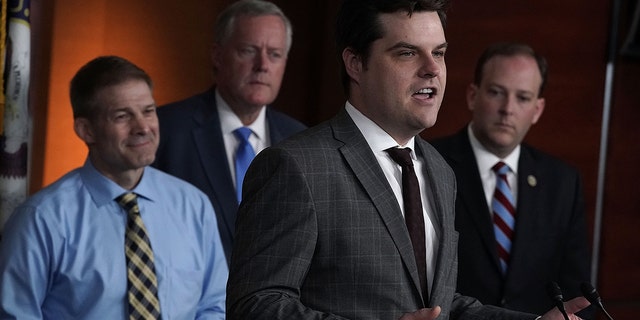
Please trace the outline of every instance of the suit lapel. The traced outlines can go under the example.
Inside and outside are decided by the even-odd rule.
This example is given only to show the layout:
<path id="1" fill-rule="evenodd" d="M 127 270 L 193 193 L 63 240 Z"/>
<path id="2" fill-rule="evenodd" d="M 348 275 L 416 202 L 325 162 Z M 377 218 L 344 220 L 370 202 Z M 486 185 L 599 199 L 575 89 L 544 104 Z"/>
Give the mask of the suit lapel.
<path id="1" fill-rule="evenodd" d="M 540 205 L 536 200 L 541 198 L 539 194 L 540 189 L 537 185 L 537 180 L 541 178 L 537 171 L 534 159 L 526 146 L 522 145 L 518 168 L 518 194 L 515 225 L 514 241 L 514 245 L 511 252 L 510 265 L 514 266 L 514 270 L 527 270 L 527 268 L 517 267 L 515 265 L 519 263 L 526 263 L 528 260 L 527 253 L 535 249 L 526 247 L 531 245 L 535 246 L 535 244 L 528 242 L 518 241 L 519 238 L 526 239 L 535 239 L 539 236 L 535 234 L 536 230 L 533 226 L 537 224 L 536 208 Z M 517 275 L 510 273 L 507 276 L 519 278 L 526 277 L 526 275 Z M 529 183 L 529 178 L 536 178 L 536 183 Z"/>
<path id="2" fill-rule="evenodd" d="M 448 290 L 449 283 L 448 281 L 451 270 L 451 262 L 456 260 L 457 252 L 457 235 L 454 228 L 455 207 L 454 192 L 455 188 L 453 184 L 454 175 L 444 163 L 435 149 L 419 137 L 416 137 L 416 150 L 417 156 L 423 160 L 423 174 L 427 183 L 429 183 L 428 190 L 423 190 L 423 192 L 428 192 L 431 206 L 434 227 L 438 236 L 439 244 L 437 251 L 433 282 L 430 288 L 430 305 L 442 303 L 437 300 Z"/>
<path id="3" fill-rule="evenodd" d="M 215 201 L 219 202 L 223 212 L 217 212 L 218 215 L 222 215 L 225 222 L 225 226 L 218 226 L 227 228 L 232 237 L 235 233 L 235 217 L 238 206 L 224 146 L 224 142 L 215 100 L 214 90 L 212 89 L 206 97 L 206 104 L 211 107 L 206 108 L 206 113 L 202 107 L 200 111 L 194 114 L 194 121 L 200 125 L 192 130 L 192 134 L 198 153 L 199 159 L 214 193 Z"/>
<path id="4" fill-rule="evenodd" d="M 423 174 L 429 190 L 421 190 L 421 192 L 428 192 L 432 195 L 428 198 L 432 207 L 427 210 L 433 210 L 433 219 L 432 223 L 438 237 L 440 239 L 437 253 L 434 257 L 436 261 L 432 286 L 429 287 L 429 298 L 434 301 L 432 298 L 436 297 L 445 290 L 443 281 L 439 281 L 445 278 L 442 274 L 446 270 L 443 268 L 450 268 L 449 264 L 452 260 L 446 256 L 451 255 L 447 250 L 450 246 L 448 240 L 450 235 L 445 234 L 444 222 L 446 224 L 446 214 L 444 188 L 440 183 L 436 182 L 436 173 L 439 169 L 434 167 L 434 161 L 431 161 L 434 155 L 428 151 L 425 141 L 416 136 L 415 141 L 416 156 L 422 160 L 423 164 Z M 449 208 L 450 211 L 453 212 L 453 208 Z"/>
<path id="5" fill-rule="evenodd" d="M 392 238 L 400 254 L 401 258 L 407 267 L 413 280 L 416 292 L 420 292 L 420 287 L 416 264 L 411 243 L 400 208 L 393 192 L 376 158 L 362 134 L 344 109 L 331 122 L 335 139 L 344 143 L 339 149 L 348 165 L 351 169 L 376 208 Z"/>
<path id="6" fill-rule="evenodd" d="M 267 126 L 269 133 L 270 140 L 271 146 L 286 138 L 285 134 L 282 131 L 282 126 L 279 126 L 273 116 L 272 110 L 268 106 L 266 109 L 266 118 Z"/>
<path id="7" fill-rule="evenodd" d="M 491 256 L 496 270 L 501 271 L 497 252 L 497 248 L 490 209 L 487 204 L 482 182 L 475 157 L 468 136 L 466 127 L 456 135 L 454 151 L 451 155 L 453 161 L 452 165 L 458 177 L 458 196 L 457 205 L 461 205 L 465 210 L 459 214 L 465 214 L 470 216 L 481 237 L 481 240 L 486 250 Z"/>

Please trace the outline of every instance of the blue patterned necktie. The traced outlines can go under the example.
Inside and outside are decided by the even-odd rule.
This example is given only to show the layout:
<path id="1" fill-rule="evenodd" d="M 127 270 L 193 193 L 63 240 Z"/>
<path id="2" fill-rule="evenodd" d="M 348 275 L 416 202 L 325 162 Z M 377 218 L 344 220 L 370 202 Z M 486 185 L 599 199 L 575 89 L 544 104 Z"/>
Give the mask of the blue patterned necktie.
<path id="1" fill-rule="evenodd" d="M 503 274 L 505 274 L 508 266 L 514 231 L 515 221 L 515 200 L 507 179 L 507 174 L 510 170 L 509 166 L 500 161 L 491 168 L 496 173 L 496 186 L 492 202 L 494 230 L 498 248 L 498 255 Z"/>
<path id="2" fill-rule="evenodd" d="M 160 319 L 160 308 L 158 296 L 158 286 L 154 263 L 154 257 L 150 242 L 143 221 L 141 217 L 136 194 L 129 192 L 120 196 L 115 199 L 127 212 L 128 217 L 125 235 L 125 252 L 127 268 L 128 306 L 130 320 L 139 319 Z"/>
<path id="3" fill-rule="evenodd" d="M 239 144 L 235 156 L 236 189 L 238 203 L 240 203 L 242 196 L 242 187 L 245 174 L 252 160 L 255 156 L 255 152 L 249 141 L 249 138 L 252 133 L 251 129 L 247 127 L 241 127 L 233 131 L 234 134 L 239 141 Z"/>

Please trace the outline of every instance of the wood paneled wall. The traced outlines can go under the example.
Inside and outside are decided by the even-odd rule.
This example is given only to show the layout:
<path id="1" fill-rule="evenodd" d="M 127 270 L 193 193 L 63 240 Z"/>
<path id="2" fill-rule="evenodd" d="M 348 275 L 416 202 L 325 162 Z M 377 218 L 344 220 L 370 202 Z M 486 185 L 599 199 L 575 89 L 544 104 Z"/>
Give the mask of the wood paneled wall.
<path id="1" fill-rule="evenodd" d="M 35 124 L 31 192 L 35 191 L 83 163 L 87 149 L 73 133 L 71 110 L 68 98 L 68 83 L 79 67 L 97 55 L 114 54 L 126 57 L 149 72 L 155 82 L 155 97 L 158 104 L 164 104 L 203 91 L 212 84 L 209 50 L 213 22 L 218 11 L 232 1 L 186 0 L 182 1 L 70 0 L 32 0 L 33 23 L 32 106 Z M 468 122 L 469 116 L 464 98 L 465 88 L 471 80 L 475 59 L 489 42 L 508 40 L 527 42 L 548 58 L 550 66 L 549 83 L 545 93 L 547 106 L 540 122 L 532 128 L 527 138 L 528 142 L 565 160 L 578 168 L 584 177 L 589 226 L 593 227 L 596 199 L 598 166 L 608 44 L 613 0 L 585 2 L 581 0 L 493 1 L 471 1 L 453 0 L 446 32 L 450 46 L 447 54 L 448 82 L 445 99 L 436 125 L 422 134 L 427 139 L 455 132 Z M 640 311 L 640 242 L 634 237 L 640 229 L 640 196 L 632 184 L 640 178 L 640 148 L 637 141 L 640 136 L 640 110 L 637 95 L 640 90 L 640 61 L 626 58 L 617 60 L 608 145 L 598 286 L 609 309 L 616 319 L 633 319 Z M 277 1 L 294 24 L 294 41 L 282 89 L 274 106 L 311 126 L 329 118 L 344 106 L 333 42 L 333 26 L 339 0 Z M 620 26 L 621 37 L 627 33 L 635 1 L 621 0 L 623 4 Z"/>

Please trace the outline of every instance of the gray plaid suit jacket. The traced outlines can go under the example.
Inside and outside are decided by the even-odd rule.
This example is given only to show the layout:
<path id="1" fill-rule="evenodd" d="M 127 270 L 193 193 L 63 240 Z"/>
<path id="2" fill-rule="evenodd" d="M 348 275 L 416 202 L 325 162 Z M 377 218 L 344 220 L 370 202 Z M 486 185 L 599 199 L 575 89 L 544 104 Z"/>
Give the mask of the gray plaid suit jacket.
<path id="1" fill-rule="evenodd" d="M 312 128 L 260 153 L 254 160 L 245 178 L 243 200 L 237 217 L 235 242 L 232 255 L 227 293 L 227 319 L 398 319 L 403 313 L 415 311 L 426 306 L 442 306 L 441 319 L 534 319 L 531 315 L 513 313 L 482 305 L 474 299 L 455 294 L 458 234 L 454 229 L 455 176 L 441 156 L 424 140 L 416 138 L 416 153 L 425 160 L 425 175 L 433 193 L 436 216 L 434 223 L 440 238 L 436 269 L 429 301 L 425 302 L 420 292 L 416 265 L 408 233 L 397 201 L 373 153 L 362 135 L 344 109 L 334 119 Z"/>

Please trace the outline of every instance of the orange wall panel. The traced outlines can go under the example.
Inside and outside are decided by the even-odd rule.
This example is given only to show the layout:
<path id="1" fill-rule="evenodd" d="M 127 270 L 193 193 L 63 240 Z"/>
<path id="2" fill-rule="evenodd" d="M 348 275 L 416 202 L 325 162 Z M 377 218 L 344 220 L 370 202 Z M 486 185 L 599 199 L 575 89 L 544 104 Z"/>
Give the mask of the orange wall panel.
<path id="1" fill-rule="evenodd" d="M 155 1 L 97 0 L 91 1 L 68 0 L 55 2 L 52 23 L 50 70 L 50 77 L 47 82 L 49 93 L 45 107 L 47 111 L 42 186 L 46 186 L 67 172 L 81 165 L 86 157 L 87 149 L 83 142 L 74 134 L 72 113 L 68 95 L 70 80 L 78 69 L 90 60 L 101 55 L 118 55 L 128 59 L 147 71 L 154 81 L 154 96 L 159 105 L 183 98 L 206 89 L 211 85 L 213 79 L 209 59 L 210 40 L 213 33 L 213 22 L 220 7 L 226 4 L 201 1 Z"/>
<path id="2" fill-rule="evenodd" d="M 105 8 L 106 1 L 87 1 L 76 0 L 72 1 L 60 1 L 54 8 L 54 14 L 52 30 L 52 51 L 50 63 L 49 96 L 47 107 L 48 116 L 46 126 L 43 178 L 43 185 L 49 184 L 73 168 L 80 166 L 86 156 L 87 150 L 85 145 L 75 134 L 73 130 L 73 118 L 68 96 L 70 79 L 82 64 L 102 52 L 104 40 Z"/>

